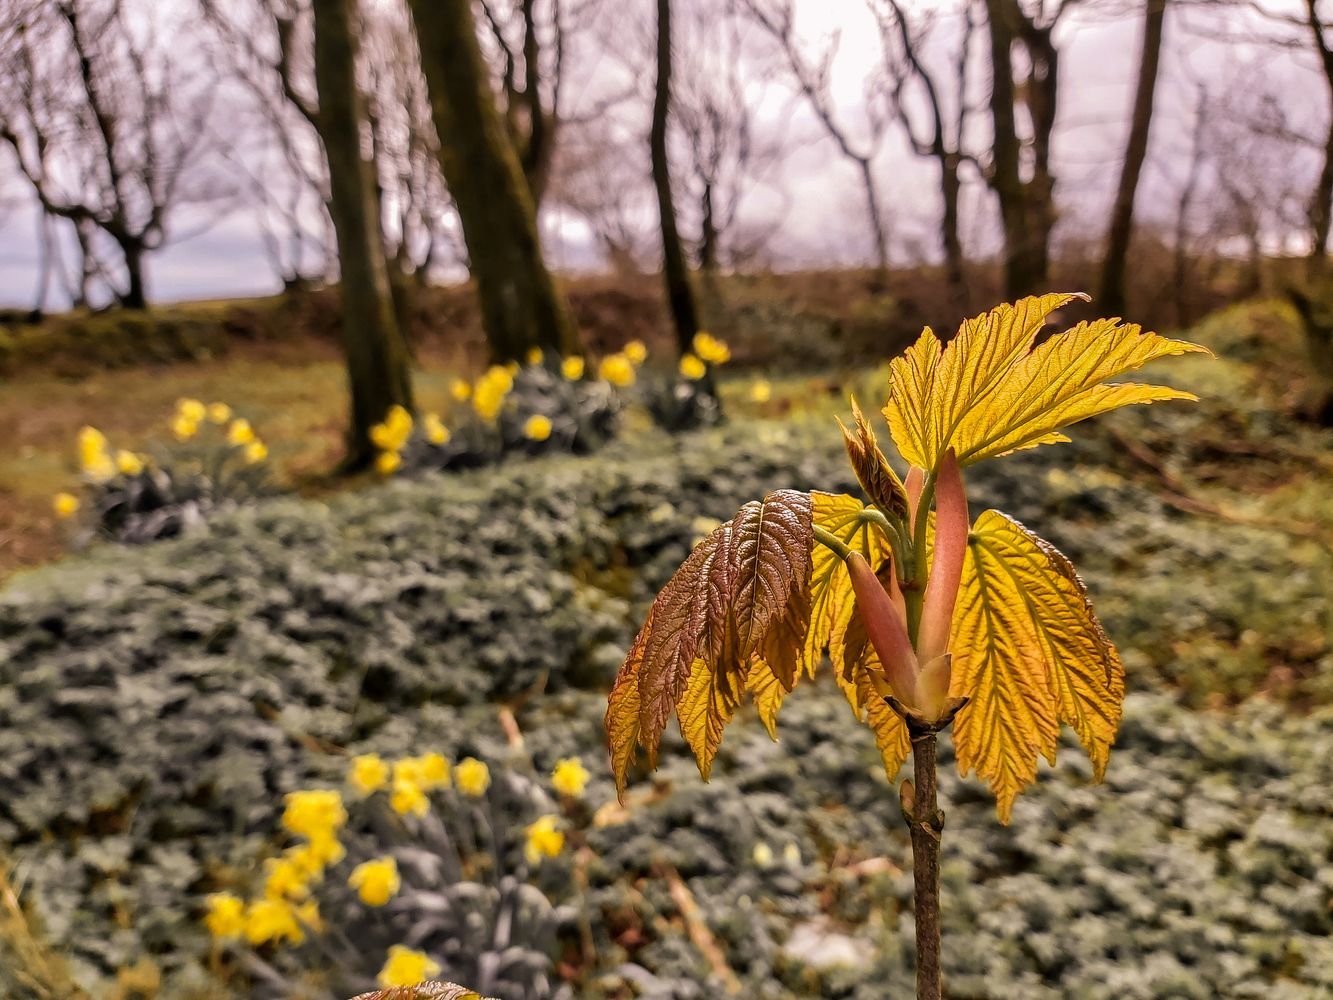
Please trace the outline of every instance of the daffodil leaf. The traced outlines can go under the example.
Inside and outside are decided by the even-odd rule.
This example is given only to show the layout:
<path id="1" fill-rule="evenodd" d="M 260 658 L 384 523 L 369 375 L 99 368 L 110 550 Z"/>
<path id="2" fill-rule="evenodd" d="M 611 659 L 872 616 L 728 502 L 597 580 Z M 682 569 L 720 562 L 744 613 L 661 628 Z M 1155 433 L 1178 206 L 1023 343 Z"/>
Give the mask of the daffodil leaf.
<path id="1" fill-rule="evenodd" d="M 973 525 L 949 643 L 953 656 L 952 695 L 970 699 L 954 720 L 953 737 L 959 768 L 964 775 L 973 770 L 993 787 L 1001 822 L 1008 822 L 1015 796 L 1036 777 L 1038 756 L 1054 762 L 1061 721 L 1072 726 L 1091 757 L 1098 778 L 1103 774 L 1119 722 L 1124 694 L 1123 666 L 1093 611 L 1086 590 L 1067 559 L 1048 543 L 1002 513 L 988 509 Z"/>
<path id="2" fill-rule="evenodd" d="M 854 430 L 848 428 L 839 421 L 848 455 L 858 480 L 869 499 L 887 516 L 905 526 L 908 518 L 908 498 L 904 485 L 892 468 L 880 447 L 873 430 L 868 424 L 855 399 L 852 399 Z"/>

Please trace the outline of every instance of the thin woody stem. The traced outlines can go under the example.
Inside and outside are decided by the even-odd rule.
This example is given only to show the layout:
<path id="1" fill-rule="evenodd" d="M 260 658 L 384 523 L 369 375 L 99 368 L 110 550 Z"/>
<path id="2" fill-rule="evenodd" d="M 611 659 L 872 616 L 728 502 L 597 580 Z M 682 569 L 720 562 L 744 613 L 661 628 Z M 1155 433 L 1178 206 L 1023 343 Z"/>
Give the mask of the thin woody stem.
<path id="1" fill-rule="evenodd" d="M 908 723 L 913 749 L 914 780 L 913 784 L 904 783 L 902 798 L 904 817 L 908 824 L 913 854 L 917 1000 L 942 1000 L 942 986 L 940 960 L 941 944 L 939 861 L 944 817 L 937 800 L 936 727 L 919 724 L 909 717 Z"/>

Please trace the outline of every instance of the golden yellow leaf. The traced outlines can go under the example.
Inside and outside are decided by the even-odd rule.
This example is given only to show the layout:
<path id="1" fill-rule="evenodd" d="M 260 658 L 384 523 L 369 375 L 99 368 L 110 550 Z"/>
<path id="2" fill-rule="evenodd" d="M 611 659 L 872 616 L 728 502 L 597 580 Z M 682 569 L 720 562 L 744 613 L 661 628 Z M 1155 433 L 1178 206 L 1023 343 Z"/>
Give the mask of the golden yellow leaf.
<path id="1" fill-rule="evenodd" d="M 627 772 L 634 759 L 639 737 L 640 700 L 639 695 L 639 673 L 647 636 L 651 630 L 653 618 L 651 608 L 648 617 L 637 635 L 619 672 L 609 697 L 605 723 L 618 795 L 624 796 Z"/>
<path id="2" fill-rule="evenodd" d="M 994 790 L 1001 822 L 1008 822 L 1014 797 L 1036 777 L 1038 755 L 1054 763 L 1060 722 L 1071 724 L 1092 759 L 1098 778 L 1102 775 L 1119 724 L 1124 693 L 1123 666 L 1092 609 L 1084 587 L 1066 557 L 1003 513 L 988 509 L 973 524 L 952 630 L 953 676 L 951 694 L 971 699 L 954 720 L 953 737 L 960 773 L 975 770 Z"/>
<path id="3" fill-rule="evenodd" d="M 845 563 L 834 551 L 823 545 L 813 547 L 809 590 L 810 622 L 803 655 L 806 672 L 811 676 L 823 651 L 839 643 L 853 612 L 853 600 L 850 579 Z M 858 500 L 845 494 L 832 494 L 815 491 L 812 495 L 812 523 L 832 534 L 850 549 L 862 553 L 871 565 L 877 567 L 892 554 L 890 543 L 881 526 L 869 516 L 871 512 Z M 834 656 L 835 667 L 841 665 L 841 658 Z"/>
<path id="4" fill-rule="evenodd" d="M 694 753 L 700 774 L 705 782 L 709 779 L 712 762 L 721 743 L 724 728 L 732 719 L 739 704 L 743 682 L 738 672 L 726 669 L 712 669 L 703 660 L 695 660 L 684 692 L 677 706 L 677 716 L 682 735 Z"/>
<path id="5" fill-rule="evenodd" d="M 952 440 L 962 465 L 1044 444 L 1068 440 L 1058 428 L 1128 405 L 1176 399 L 1195 400 L 1194 394 L 1167 387 L 1133 382 L 1105 384 L 1109 380 L 1163 357 L 1207 350 L 1203 347 L 1141 331 L 1139 326 L 1108 319 L 1081 324 L 1046 341 L 1016 363 L 982 403 L 963 416 Z"/>
<path id="6" fill-rule="evenodd" d="M 1012 366 L 1027 353 L 1049 314 L 1077 296 L 1073 294 L 1054 293 L 1002 305 L 963 323 L 955 337 L 944 348 L 929 327 L 906 353 L 890 362 L 890 397 L 884 411 L 894 441 L 906 461 L 932 473 L 952 442 L 957 427 L 967 413 L 987 399 Z"/>
<path id="7" fill-rule="evenodd" d="M 745 675 L 745 687 L 751 693 L 761 720 L 772 740 L 777 740 L 776 724 L 777 716 L 787 692 L 779 679 L 764 660 L 756 660 Z"/>
<path id="8" fill-rule="evenodd" d="M 861 648 L 848 673 L 844 672 L 835 660 L 835 675 L 854 716 L 871 728 L 888 778 L 892 781 L 911 750 L 910 738 L 905 721 L 892 708 L 871 682 L 868 669 L 881 669 L 872 646 L 866 643 Z"/>
<path id="9" fill-rule="evenodd" d="M 905 526 L 908 516 L 908 497 L 902 482 L 889 464 L 854 397 L 851 401 L 855 433 L 839 421 L 849 458 L 862 488 L 873 503 L 891 519 L 903 525 L 906 532 L 910 534 L 910 527 Z"/>

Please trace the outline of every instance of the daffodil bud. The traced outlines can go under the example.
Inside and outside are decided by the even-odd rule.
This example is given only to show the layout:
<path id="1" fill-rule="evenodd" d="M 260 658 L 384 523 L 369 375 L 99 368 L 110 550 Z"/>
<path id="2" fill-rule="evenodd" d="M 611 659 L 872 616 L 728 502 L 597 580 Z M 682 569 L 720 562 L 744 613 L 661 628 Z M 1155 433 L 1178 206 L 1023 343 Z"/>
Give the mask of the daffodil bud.
<path id="1" fill-rule="evenodd" d="M 865 628 L 867 637 L 874 648 L 895 698 L 906 707 L 914 708 L 918 670 L 917 659 L 908 636 L 904 619 L 865 558 L 858 552 L 853 551 L 845 558 L 856 602 L 856 610 Z"/>

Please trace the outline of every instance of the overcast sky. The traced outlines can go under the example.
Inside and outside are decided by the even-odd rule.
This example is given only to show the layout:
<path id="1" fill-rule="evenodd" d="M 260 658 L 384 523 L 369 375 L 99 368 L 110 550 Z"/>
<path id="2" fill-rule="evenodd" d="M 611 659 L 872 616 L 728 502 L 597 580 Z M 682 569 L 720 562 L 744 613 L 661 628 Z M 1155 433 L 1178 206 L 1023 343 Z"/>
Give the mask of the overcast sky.
<path id="1" fill-rule="evenodd" d="M 1123 146 L 1138 55 L 1139 19 L 1072 16 L 1061 25 L 1061 106 L 1054 153 L 1064 228 L 1101 226 Z M 1191 9 L 1183 23 L 1178 12 L 1169 20 L 1157 111 L 1141 201 L 1146 215 L 1162 214 L 1179 182 L 1192 124 L 1197 79 L 1219 93 L 1251 81 L 1282 94 L 1291 120 L 1318 128 L 1328 114 L 1326 91 L 1305 61 L 1277 50 L 1221 45 L 1205 36 L 1226 26 L 1218 15 Z M 788 136 L 800 141 L 774 184 L 785 196 L 757 191 L 747 209 L 756 215 L 787 210 L 774 243 L 773 262 L 789 266 L 850 263 L 866 259 L 868 246 L 855 176 L 802 105 L 789 100 L 778 85 L 763 83 L 773 88 L 763 107 L 770 118 L 781 115 Z M 152 255 L 148 265 L 149 298 L 159 301 L 269 293 L 278 290 L 250 211 L 239 206 L 206 230 Z M 814 48 L 836 31 L 840 41 L 833 82 L 840 111 L 852 123 L 863 117 L 865 80 L 879 60 L 879 40 L 862 0 L 801 0 L 801 36 Z M 886 146 L 878 167 L 890 206 L 893 250 L 899 258 L 934 253 L 935 175 L 929 163 L 910 156 L 900 138 Z M 9 162 L 0 155 L 0 305 L 31 305 L 37 277 L 35 226 L 38 211 Z M 557 209 L 545 220 L 555 266 L 569 269 L 587 266 L 595 260 L 584 227 Z M 964 200 L 965 234 L 973 253 L 993 252 L 996 234 L 990 196 L 977 184 Z M 988 72 L 979 55 L 978 77 Z M 177 230 L 192 228 L 184 218 Z"/>

